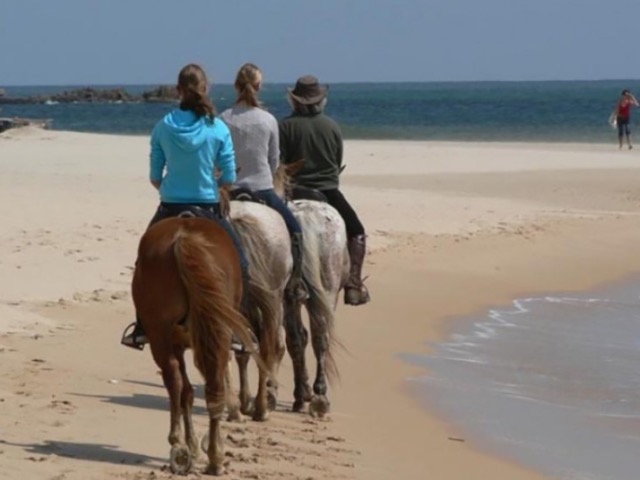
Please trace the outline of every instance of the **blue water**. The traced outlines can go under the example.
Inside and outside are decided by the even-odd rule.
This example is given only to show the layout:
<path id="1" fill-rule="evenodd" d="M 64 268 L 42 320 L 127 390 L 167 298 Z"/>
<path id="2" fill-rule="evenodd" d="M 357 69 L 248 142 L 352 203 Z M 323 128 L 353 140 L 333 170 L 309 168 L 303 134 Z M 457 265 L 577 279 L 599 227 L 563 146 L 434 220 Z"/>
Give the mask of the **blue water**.
<path id="1" fill-rule="evenodd" d="M 518 299 L 509 307 L 492 309 L 482 316 L 461 320 L 454 328 L 455 332 L 445 342 L 435 346 L 431 356 L 407 356 L 408 360 L 428 367 L 431 375 L 415 380 L 430 406 L 442 414 L 474 445 L 510 458 L 557 479 L 570 480 L 627 480 L 638 478 L 640 443 L 640 280 L 586 294 Z"/>
<path id="2" fill-rule="evenodd" d="M 640 80 L 616 81 L 543 82 L 476 82 L 331 84 L 327 112 L 340 123 L 347 138 L 411 139 L 429 140 L 491 141 L 616 142 L 616 134 L 606 122 L 621 90 L 627 88 L 640 92 Z M 6 105 L 1 107 L 0 115 L 53 119 L 53 129 L 125 134 L 148 134 L 156 121 L 171 107 L 166 104 L 60 104 L 56 105 Z M 261 96 L 269 110 L 279 119 L 289 114 L 284 84 L 266 84 Z M 54 93 L 78 87 L 5 87 L 7 95 L 16 96 Z M 213 87 L 212 96 L 219 111 L 228 107 L 234 99 L 233 86 L 219 85 Z M 155 85 L 124 87 L 131 92 L 139 93 Z M 639 113 L 633 121 L 633 129 L 638 129 Z"/>

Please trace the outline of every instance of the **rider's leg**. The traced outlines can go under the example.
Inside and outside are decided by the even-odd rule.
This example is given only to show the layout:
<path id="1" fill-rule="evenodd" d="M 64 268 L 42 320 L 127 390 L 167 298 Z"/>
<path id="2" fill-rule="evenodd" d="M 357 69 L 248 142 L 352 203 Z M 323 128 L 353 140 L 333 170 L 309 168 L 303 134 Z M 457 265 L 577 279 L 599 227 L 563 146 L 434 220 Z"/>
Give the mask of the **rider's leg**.
<path id="1" fill-rule="evenodd" d="M 322 190 L 329 202 L 340 214 L 345 221 L 347 233 L 347 243 L 350 259 L 350 270 L 349 277 L 345 286 L 344 303 L 350 305 L 360 305 L 370 302 L 370 296 L 368 290 L 363 282 L 362 275 L 362 269 L 366 252 L 366 237 L 364 228 L 356 213 L 346 199 L 338 189 Z"/>
<path id="2" fill-rule="evenodd" d="M 148 341 L 146 334 L 137 317 L 136 316 L 136 321 L 126 327 L 126 328 L 121 339 L 121 344 L 134 349 L 143 350 L 145 345 Z M 152 219 L 147 227 L 147 229 L 161 220 L 171 215 L 167 208 L 162 205 L 160 205 L 157 209 Z"/>
<path id="3" fill-rule="evenodd" d="M 269 206 L 278 212 L 284 220 L 291 239 L 291 248 L 293 263 L 293 269 L 291 277 L 286 290 L 287 295 L 300 301 L 308 299 L 308 292 L 303 277 L 302 265 L 303 257 L 303 236 L 301 226 L 291 211 L 284 202 L 283 200 L 278 197 L 273 189 L 254 192 L 255 194 Z"/>

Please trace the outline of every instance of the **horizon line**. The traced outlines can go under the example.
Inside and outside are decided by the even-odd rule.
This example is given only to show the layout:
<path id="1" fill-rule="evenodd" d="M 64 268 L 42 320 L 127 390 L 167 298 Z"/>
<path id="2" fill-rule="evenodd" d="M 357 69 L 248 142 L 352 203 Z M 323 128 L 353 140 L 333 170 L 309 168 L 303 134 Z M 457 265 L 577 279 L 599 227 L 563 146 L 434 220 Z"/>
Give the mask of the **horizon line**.
<path id="1" fill-rule="evenodd" d="M 356 85 L 389 84 L 449 84 L 456 83 L 460 84 L 497 83 L 576 83 L 599 82 L 640 82 L 640 79 L 628 78 L 600 78 L 598 79 L 548 79 L 526 80 L 413 80 L 409 80 L 395 81 L 391 80 L 379 81 L 369 81 L 365 80 L 359 81 L 323 81 L 322 83 L 333 85 Z M 159 82 L 145 83 L 103 83 L 66 83 L 32 84 L 28 83 L 22 84 L 4 84 L 0 83 L 0 88 L 41 87 L 84 87 L 88 86 L 103 87 L 117 87 L 170 86 L 174 85 L 174 82 L 168 83 Z M 296 82 L 265 82 L 264 85 L 291 85 Z M 233 82 L 211 82 L 215 86 L 233 86 Z"/>

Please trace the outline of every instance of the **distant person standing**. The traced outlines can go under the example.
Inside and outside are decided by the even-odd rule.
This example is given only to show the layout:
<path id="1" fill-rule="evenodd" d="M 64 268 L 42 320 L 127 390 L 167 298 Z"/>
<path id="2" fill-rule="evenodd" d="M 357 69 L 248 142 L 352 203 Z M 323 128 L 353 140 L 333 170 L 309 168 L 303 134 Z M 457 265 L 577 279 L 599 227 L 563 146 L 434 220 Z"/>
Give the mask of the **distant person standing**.
<path id="1" fill-rule="evenodd" d="M 632 149 L 630 128 L 631 112 L 631 106 L 638 107 L 639 103 L 635 97 L 630 91 L 625 89 L 622 92 L 619 100 L 616 106 L 615 112 L 618 131 L 619 147 L 621 150 L 623 146 L 623 136 L 626 136 L 628 149 Z"/>

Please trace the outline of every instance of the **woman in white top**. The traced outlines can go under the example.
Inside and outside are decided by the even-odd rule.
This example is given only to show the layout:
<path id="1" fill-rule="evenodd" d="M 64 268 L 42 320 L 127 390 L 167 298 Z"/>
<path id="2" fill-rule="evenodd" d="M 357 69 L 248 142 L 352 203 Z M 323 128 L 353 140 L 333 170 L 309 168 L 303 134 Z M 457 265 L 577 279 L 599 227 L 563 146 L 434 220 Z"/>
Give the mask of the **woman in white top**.
<path id="1" fill-rule="evenodd" d="M 237 92 L 237 98 L 234 106 L 224 111 L 219 117 L 229 126 L 233 142 L 238 170 L 236 186 L 252 190 L 254 194 L 272 208 L 280 213 L 284 220 L 291 236 L 292 252 L 294 266 L 291 280 L 287 288 L 287 294 L 301 300 L 306 299 L 308 295 L 302 277 L 302 231 L 298 222 L 284 202 L 275 193 L 273 185 L 273 176 L 278 165 L 280 157 L 278 123 L 274 116 L 265 110 L 258 98 L 262 80 L 262 74 L 259 68 L 251 63 L 246 63 L 239 70 L 234 84 Z"/>

